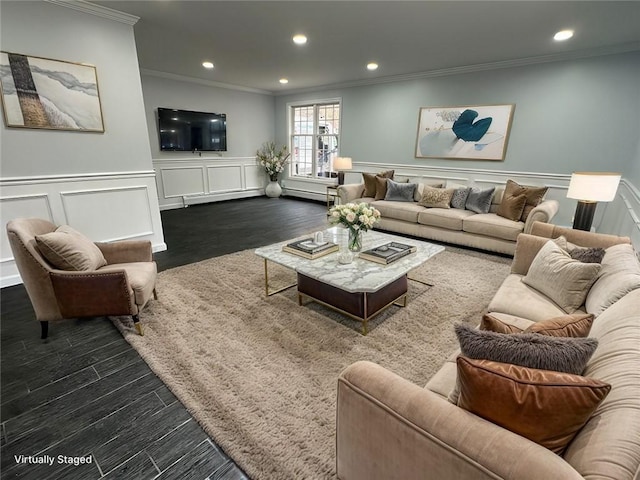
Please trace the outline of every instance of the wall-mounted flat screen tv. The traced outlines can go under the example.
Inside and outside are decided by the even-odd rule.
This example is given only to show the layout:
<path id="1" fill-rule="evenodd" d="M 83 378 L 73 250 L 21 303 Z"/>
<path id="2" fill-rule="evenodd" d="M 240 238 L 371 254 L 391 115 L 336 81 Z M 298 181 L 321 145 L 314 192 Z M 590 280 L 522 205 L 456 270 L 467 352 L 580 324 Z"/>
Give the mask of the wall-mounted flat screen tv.
<path id="1" fill-rule="evenodd" d="M 227 151 L 226 128 L 226 114 L 209 113 L 172 109 L 159 107 L 157 110 L 158 114 L 158 123 L 161 151 Z"/>

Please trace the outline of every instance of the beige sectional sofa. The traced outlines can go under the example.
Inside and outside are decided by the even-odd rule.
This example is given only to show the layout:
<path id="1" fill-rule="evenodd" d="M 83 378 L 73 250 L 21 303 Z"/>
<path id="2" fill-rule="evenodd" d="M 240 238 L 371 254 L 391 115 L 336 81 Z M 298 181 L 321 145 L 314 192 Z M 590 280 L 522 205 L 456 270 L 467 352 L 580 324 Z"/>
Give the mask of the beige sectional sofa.
<path id="1" fill-rule="evenodd" d="M 588 335 L 600 342 L 582 375 L 611 384 L 611 391 L 561 455 L 482 418 L 450 402 L 447 397 L 455 385 L 457 373 L 455 353 L 431 379 L 424 388 L 411 383 L 378 365 L 368 362 L 357 362 L 346 369 L 339 378 L 337 408 L 337 474 L 341 480 L 411 479 L 464 480 L 498 479 L 531 480 L 605 479 L 614 480 L 637 480 L 640 476 L 640 287 L 629 291 L 597 315 Z M 537 253 L 548 240 L 563 235 L 569 242 L 588 247 L 607 247 L 629 243 L 628 238 L 581 232 L 535 222 L 530 235 L 522 234 L 519 239 L 511 273 L 506 279 L 489 306 L 489 311 L 506 323 L 524 328 L 535 321 L 565 312 L 550 300 L 521 281 Z M 580 311 L 589 310 L 595 295 L 603 296 L 596 284 L 603 278 L 603 287 L 616 289 L 629 281 L 638 283 L 637 264 L 631 259 L 628 273 L 619 265 L 619 270 L 604 275 L 604 266 Z"/>
<path id="2" fill-rule="evenodd" d="M 549 222 L 558 211 L 558 202 L 554 200 L 545 200 L 532 210 L 525 222 L 510 220 L 497 215 L 496 212 L 502 200 L 504 188 L 497 188 L 493 197 L 490 213 L 480 214 L 467 210 L 451 208 L 427 208 L 419 205 L 416 201 L 408 202 L 377 200 L 371 197 L 363 197 L 365 187 L 364 183 L 337 186 L 338 196 L 342 204 L 353 202 L 365 202 L 373 206 L 381 212 L 381 218 L 375 228 L 403 234 L 506 254 L 513 255 L 517 236 L 521 233 L 528 233 L 534 221 Z"/>

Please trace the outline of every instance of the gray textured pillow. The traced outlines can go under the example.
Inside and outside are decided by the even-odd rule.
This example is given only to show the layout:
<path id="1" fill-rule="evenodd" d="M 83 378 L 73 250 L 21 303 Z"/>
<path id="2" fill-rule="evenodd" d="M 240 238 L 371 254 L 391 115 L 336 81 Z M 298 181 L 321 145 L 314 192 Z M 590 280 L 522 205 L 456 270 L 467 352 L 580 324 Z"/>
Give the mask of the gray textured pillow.
<path id="1" fill-rule="evenodd" d="M 461 209 L 465 209 L 466 202 L 470 191 L 470 187 L 461 187 L 463 188 L 458 188 L 454 190 L 450 203 L 452 208 Z"/>
<path id="2" fill-rule="evenodd" d="M 399 183 L 389 179 L 387 179 L 387 190 L 385 195 L 384 200 L 398 201 L 405 202 L 414 202 L 414 195 L 416 184 L 410 183 Z"/>
<path id="3" fill-rule="evenodd" d="M 487 189 L 481 189 L 477 187 L 471 187 L 465 206 L 466 209 L 481 214 L 488 213 L 490 209 L 493 196 L 495 191 L 495 186 Z"/>
<path id="4" fill-rule="evenodd" d="M 601 263 L 605 254 L 605 249 L 599 247 L 589 248 L 582 248 L 578 247 L 573 249 L 569 253 L 572 259 L 574 259 L 584 263 Z"/>
<path id="5" fill-rule="evenodd" d="M 465 324 L 457 324 L 454 328 L 460 344 L 462 354 L 470 358 L 489 360 L 532 368 L 569 373 L 580 375 L 585 370 L 587 363 L 595 351 L 598 345 L 598 339 L 586 337 L 559 337 L 543 335 L 533 333 L 505 334 L 475 329 Z"/>
<path id="6" fill-rule="evenodd" d="M 532 261 L 526 276 L 522 278 L 522 282 L 545 295 L 554 302 L 567 313 L 574 313 L 584 302 L 601 269 L 601 265 L 596 263 L 583 263 L 570 257 L 568 253 L 560 248 L 553 240 L 549 240 L 539 251 Z"/>

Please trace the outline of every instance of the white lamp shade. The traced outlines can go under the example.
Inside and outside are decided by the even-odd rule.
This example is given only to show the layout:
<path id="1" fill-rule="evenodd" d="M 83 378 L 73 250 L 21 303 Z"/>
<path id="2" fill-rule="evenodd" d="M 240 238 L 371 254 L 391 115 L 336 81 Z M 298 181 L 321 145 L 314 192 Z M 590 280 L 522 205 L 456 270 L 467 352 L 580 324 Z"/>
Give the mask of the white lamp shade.
<path id="1" fill-rule="evenodd" d="M 601 202 L 611 202 L 615 197 L 621 177 L 619 173 L 597 172 L 574 172 L 571 178 L 567 196 L 569 198 L 586 201 Z"/>
<path id="2" fill-rule="evenodd" d="M 351 170 L 352 168 L 352 158 L 350 157 L 336 157 L 333 161 L 333 166 L 334 170 L 338 171 L 341 170 Z"/>

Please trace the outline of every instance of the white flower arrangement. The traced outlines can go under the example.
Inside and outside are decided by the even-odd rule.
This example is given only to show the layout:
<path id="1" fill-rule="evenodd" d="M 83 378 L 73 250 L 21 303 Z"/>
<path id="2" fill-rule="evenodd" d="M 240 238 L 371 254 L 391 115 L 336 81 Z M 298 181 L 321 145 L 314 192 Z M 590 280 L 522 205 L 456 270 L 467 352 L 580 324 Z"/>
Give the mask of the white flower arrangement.
<path id="1" fill-rule="evenodd" d="M 285 167 L 288 162 L 290 155 L 287 151 L 287 146 L 282 146 L 279 150 L 274 142 L 265 142 L 262 146 L 256 153 L 256 157 L 258 162 L 266 171 L 272 181 L 277 181 L 279 174 L 284 171 Z"/>
<path id="2" fill-rule="evenodd" d="M 355 231 L 359 230 L 365 232 L 372 228 L 380 217 L 380 212 L 376 209 L 364 203 L 346 203 L 348 204 L 334 206 L 330 209 L 329 222 L 333 224 L 341 224 L 345 226 L 349 229 Z"/>

